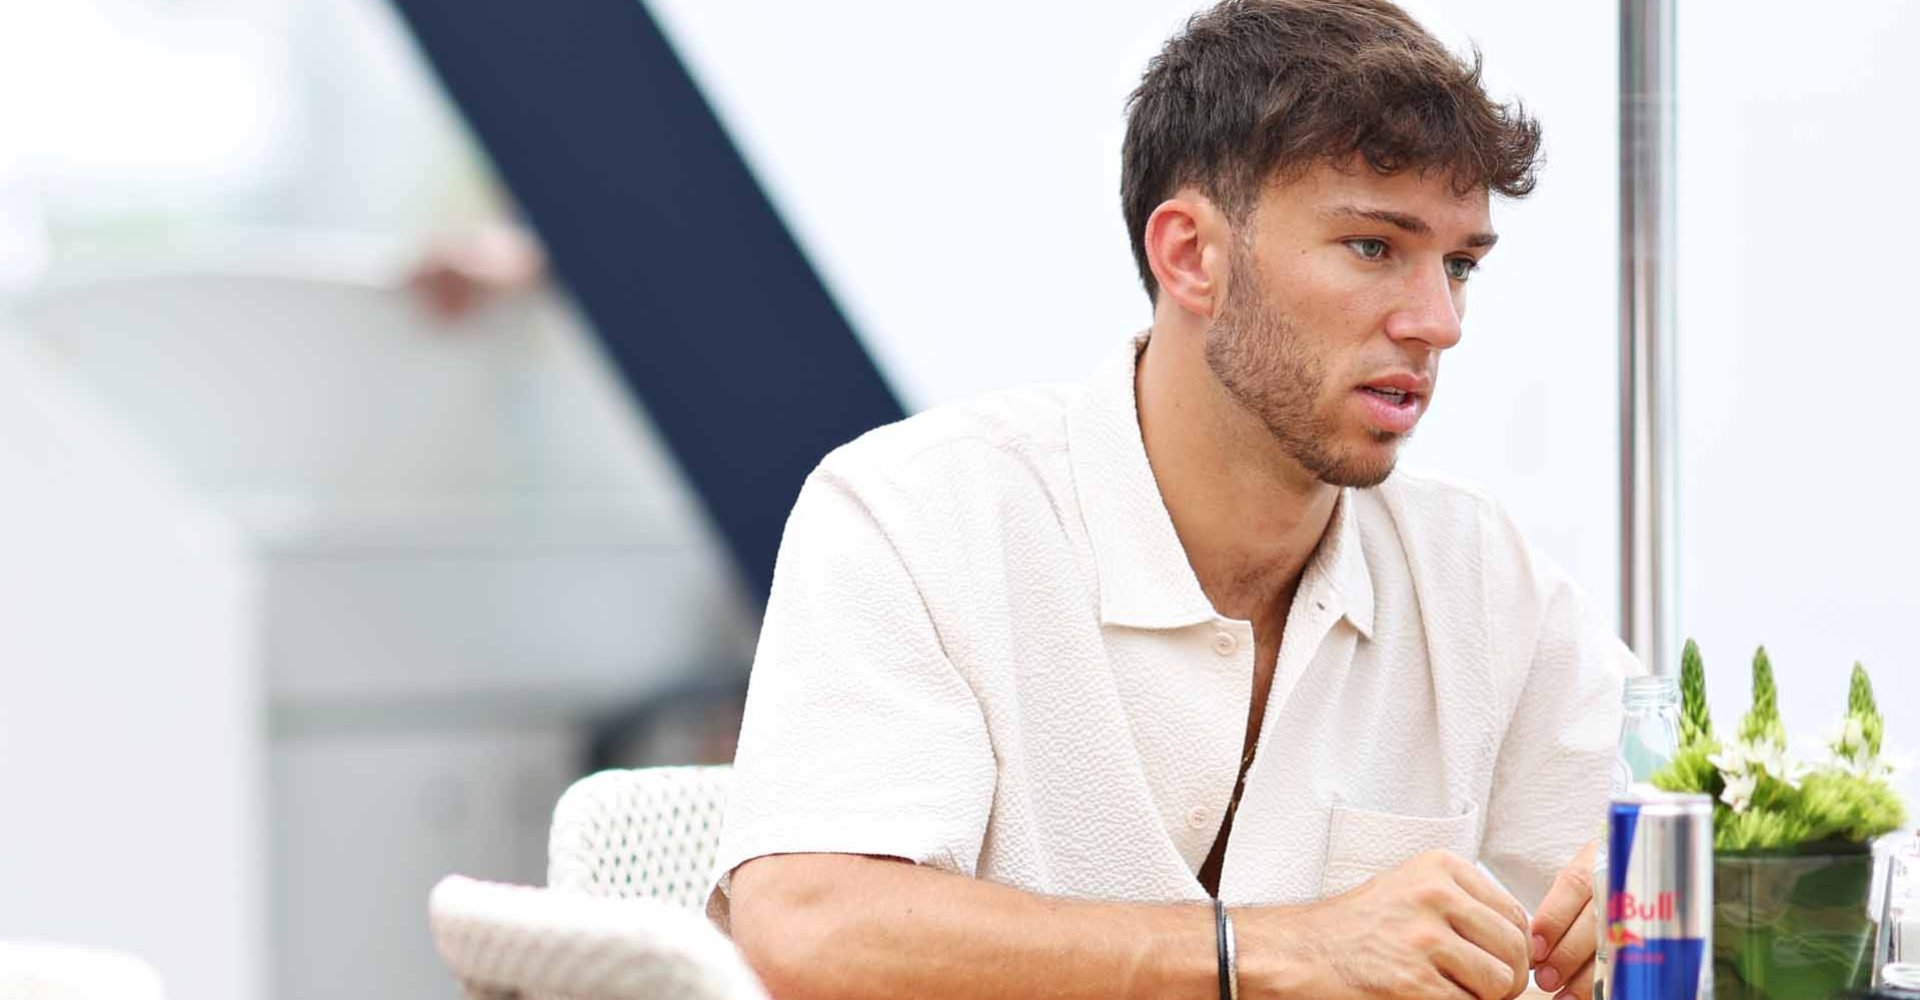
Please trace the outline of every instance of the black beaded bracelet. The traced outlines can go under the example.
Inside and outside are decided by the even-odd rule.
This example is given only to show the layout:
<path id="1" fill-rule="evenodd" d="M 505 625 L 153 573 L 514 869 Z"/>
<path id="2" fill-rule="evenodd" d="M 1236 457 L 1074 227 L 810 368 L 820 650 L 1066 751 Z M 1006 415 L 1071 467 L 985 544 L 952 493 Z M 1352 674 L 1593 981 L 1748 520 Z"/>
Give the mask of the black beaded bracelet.
<path id="1" fill-rule="evenodd" d="M 1229 966 L 1226 911 L 1223 901 L 1216 896 L 1214 902 L 1218 962 L 1219 1000 L 1232 1000 L 1233 991 Z"/>

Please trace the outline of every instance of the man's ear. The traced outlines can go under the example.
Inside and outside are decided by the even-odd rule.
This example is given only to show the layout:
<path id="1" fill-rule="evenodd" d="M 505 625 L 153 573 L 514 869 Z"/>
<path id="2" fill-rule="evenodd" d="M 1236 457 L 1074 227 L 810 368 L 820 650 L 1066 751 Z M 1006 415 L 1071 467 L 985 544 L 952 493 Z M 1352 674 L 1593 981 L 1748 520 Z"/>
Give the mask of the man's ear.
<path id="1" fill-rule="evenodd" d="M 1211 319 L 1223 303 L 1229 266 L 1228 241 L 1232 236 L 1223 212 L 1209 199 L 1194 189 L 1184 188 L 1156 208 L 1147 221 L 1143 241 L 1149 265 L 1158 285 L 1160 299 L 1198 316 Z"/>

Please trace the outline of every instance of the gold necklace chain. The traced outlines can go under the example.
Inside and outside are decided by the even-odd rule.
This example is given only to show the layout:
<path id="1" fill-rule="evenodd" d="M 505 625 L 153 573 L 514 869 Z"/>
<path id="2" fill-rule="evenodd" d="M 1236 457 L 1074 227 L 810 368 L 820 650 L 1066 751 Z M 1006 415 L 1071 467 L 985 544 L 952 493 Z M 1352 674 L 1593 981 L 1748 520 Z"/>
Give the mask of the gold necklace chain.
<path id="1" fill-rule="evenodd" d="M 1253 744 L 1244 752 L 1240 765 L 1227 810 L 1227 820 L 1229 824 L 1237 814 L 1237 809 L 1243 794 L 1249 769 L 1258 745 L 1257 737 Z"/>

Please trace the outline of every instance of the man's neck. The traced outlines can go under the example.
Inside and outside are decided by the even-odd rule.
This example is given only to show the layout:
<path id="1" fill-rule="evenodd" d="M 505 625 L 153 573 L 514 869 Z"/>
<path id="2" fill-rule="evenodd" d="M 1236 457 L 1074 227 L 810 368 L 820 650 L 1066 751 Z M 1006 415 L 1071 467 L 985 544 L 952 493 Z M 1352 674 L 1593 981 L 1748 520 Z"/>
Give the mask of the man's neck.
<path id="1" fill-rule="evenodd" d="M 1218 613 L 1262 625 L 1283 626 L 1291 596 L 1330 522 L 1340 491 L 1318 480 L 1285 453 L 1257 418 L 1235 402 L 1209 371 L 1204 354 L 1204 329 L 1161 330 L 1157 323 L 1136 370 L 1135 393 L 1145 451 L 1182 546 L 1203 590 Z"/>

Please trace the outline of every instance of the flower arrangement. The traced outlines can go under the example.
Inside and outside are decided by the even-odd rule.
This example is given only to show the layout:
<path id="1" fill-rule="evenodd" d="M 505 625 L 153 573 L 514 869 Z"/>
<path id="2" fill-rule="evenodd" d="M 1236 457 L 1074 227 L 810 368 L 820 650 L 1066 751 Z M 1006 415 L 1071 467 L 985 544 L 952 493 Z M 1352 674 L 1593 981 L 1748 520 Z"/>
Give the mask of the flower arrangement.
<path id="1" fill-rule="evenodd" d="M 1682 656 L 1681 746 L 1673 761 L 1653 777 L 1655 785 L 1670 791 L 1707 793 L 1715 798 L 1715 849 L 1722 852 L 1821 851 L 1866 850 L 1870 840 L 1903 827 L 1907 819 L 1902 802 L 1887 780 L 1894 768 L 1882 755 L 1885 727 L 1865 668 L 1856 662 L 1851 673 L 1847 714 L 1839 730 L 1822 744 L 1823 757 L 1811 765 L 1789 753 L 1773 672 L 1764 646 L 1756 652 L 1752 669 L 1753 703 L 1734 740 L 1724 743 L 1716 738 L 1706 703 L 1704 669 L 1697 645 L 1689 639 Z"/>
<path id="2" fill-rule="evenodd" d="M 1688 641 L 1682 659 L 1681 746 L 1671 763 L 1653 776 L 1655 785 L 1670 791 L 1705 793 L 1715 798 L 1713 954 L 1715 993 L 1719 1000 L 1823 1000 L 1865 987 L 1871 979 L 1874 922 L 1867 912 L 1873 866 L 1870 841 L 1905 824 L 1905 809 L 1888 782 L 1891 766 L 1882 756 L 1885 727 L 1865 669 L 1857 663 L 1851 673 L 1847 713 L 1838 731 L 1814 749 L 1815 763 L 1809 764 L 1789 752 L 1771 664 L 1763 647 L 1753 658 L 1753 704 L 1732 740 L 1723 742 L 1715 734 L 1706 703 L 1703 665 L 1696 643 Z"/>

